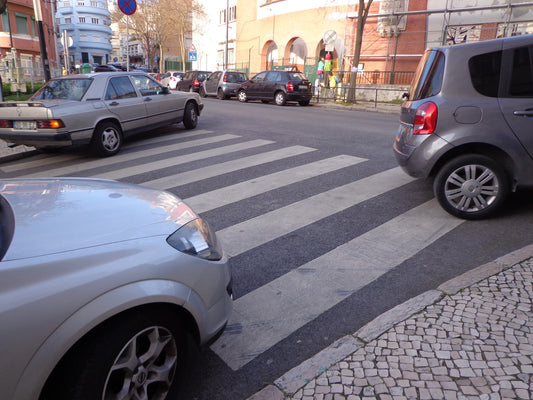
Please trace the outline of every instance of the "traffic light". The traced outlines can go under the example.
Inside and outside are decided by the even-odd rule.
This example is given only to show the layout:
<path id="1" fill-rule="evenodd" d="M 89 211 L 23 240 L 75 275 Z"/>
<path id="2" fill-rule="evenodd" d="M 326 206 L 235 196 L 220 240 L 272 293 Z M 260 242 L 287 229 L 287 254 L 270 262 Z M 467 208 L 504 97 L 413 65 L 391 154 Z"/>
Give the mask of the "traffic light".
<path id="1" fill-rule="evenodd" d="M 0 14 L 4 13 L 7 7 L 7 0 L 0 0 Z"/>

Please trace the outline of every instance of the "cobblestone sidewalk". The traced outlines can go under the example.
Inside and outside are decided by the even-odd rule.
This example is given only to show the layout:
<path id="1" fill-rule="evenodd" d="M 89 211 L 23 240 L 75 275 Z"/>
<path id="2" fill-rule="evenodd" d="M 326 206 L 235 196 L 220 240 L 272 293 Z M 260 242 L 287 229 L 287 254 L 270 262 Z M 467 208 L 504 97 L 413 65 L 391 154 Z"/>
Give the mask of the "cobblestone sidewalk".
<path id="1" fill-rule="evenodd" d="M 344 338 L 280 378 L 276 382 L 250 398 L 254 400 L 344 400 L 375 399 L 383 400 L 418 399 L 422 400 L 437 399 L 525 400 L 533 398 L 533 246 L 529 246 L 496 261 L 480 267 L 439 287 L 440 299 L 429 292 L 401 305 L 373 321 L 350 337 Z M 417 312 L 416 303 L 427 303 Z"/>

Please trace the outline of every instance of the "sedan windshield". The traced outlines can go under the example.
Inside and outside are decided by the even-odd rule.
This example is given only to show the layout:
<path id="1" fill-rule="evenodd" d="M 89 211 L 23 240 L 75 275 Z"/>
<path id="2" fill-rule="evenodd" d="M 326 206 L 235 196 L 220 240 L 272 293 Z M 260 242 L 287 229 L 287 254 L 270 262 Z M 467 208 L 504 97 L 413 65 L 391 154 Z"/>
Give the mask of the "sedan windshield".
<path id="1" fill-rule="evenodd" d="M 30 100 L 73 100 L 80 101 L 84 95 L 93 80 L 89 78 L 77 78 L 75 79 L 65 79 L 51 80 L 31 97 Z"/>

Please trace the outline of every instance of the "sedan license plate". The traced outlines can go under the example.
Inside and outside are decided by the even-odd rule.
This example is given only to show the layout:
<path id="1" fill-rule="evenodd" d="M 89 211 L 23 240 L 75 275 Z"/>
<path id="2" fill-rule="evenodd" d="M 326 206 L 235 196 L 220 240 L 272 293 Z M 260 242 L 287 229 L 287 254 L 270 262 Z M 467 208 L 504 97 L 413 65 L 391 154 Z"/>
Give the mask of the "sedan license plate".
<path id="1" fill-rule="evenodd" d="M 36 130 L 36 121 L 14 121 L 13 127 L 14 129 L 27 130 Z"/>

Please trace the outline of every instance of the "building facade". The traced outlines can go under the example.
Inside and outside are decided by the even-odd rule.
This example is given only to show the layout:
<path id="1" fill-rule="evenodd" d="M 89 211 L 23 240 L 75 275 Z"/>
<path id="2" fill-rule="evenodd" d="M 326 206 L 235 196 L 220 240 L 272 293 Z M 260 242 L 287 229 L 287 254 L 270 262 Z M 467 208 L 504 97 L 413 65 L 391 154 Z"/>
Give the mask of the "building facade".
<path id="1" fill-rule="evenodd" d="M 56 22 L 61 39 L 59 45 L 60 56 L 62 64 L 68 67 L 77 68 L 86 63 L 105 64 L 112 61 L 112 52 L 111 39 L 112 35 L 110 14 L 106 0 L 57 0 Z"/>
<path id="2" fill-rule="evenodd" d="M 3 82 L 19 83 L 43 80 L 44 74 L 43 61 L 41 55 L 38 28 L 32 0 L 19 0 L 15 2 L 8 1 L 6 10 L 1 16 L 0 43 L 0 70 Z M 60 65 L 58 61 L 54 23 L 54 2 L 39 0 L 40 3 L 44 36 L 43 43 L 47 50 L 48 65 L 52 75 L 60 72 Z"/>

